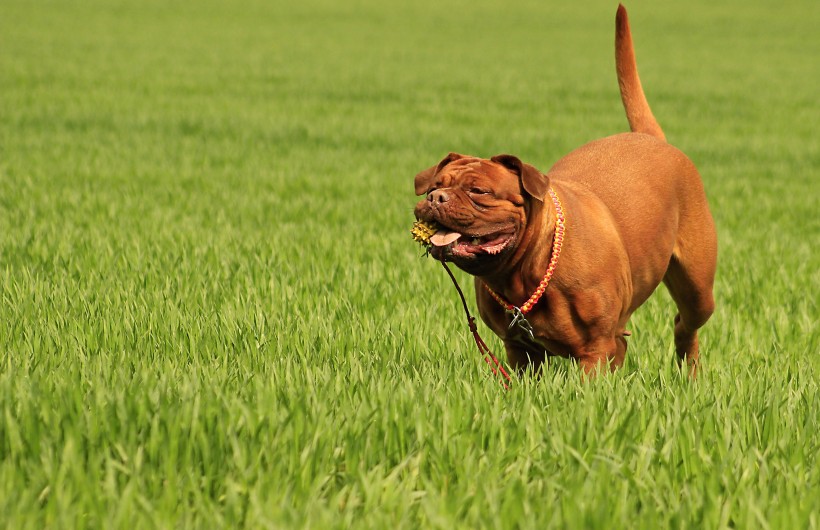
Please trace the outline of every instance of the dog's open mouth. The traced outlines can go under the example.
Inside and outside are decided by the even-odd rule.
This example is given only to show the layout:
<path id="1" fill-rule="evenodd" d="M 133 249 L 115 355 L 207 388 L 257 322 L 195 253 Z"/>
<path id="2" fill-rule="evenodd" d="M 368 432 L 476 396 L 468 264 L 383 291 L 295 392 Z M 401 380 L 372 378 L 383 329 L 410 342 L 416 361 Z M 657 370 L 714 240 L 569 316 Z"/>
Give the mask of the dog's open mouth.
<path id="1" fill-rule="evenodd" d="M 496 255 L 503 251 L 513 239 L 514 231 L 510 229 L 481 236 L 466 235 L 442 227 L 435 234 L 431 236 L 430 241 L 436 251 L 449 251 L 453 256 L 462 257 L 473 257 L 481 254 Z"/>

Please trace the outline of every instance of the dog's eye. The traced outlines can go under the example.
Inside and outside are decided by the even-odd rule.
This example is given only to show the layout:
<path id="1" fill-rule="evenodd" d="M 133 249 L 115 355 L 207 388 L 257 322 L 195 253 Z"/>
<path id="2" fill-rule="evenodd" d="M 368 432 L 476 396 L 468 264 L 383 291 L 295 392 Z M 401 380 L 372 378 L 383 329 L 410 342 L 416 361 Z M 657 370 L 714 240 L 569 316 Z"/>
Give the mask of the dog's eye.
<path id="1" fill-rule="evenodd" d="M 485 189 L 479 188 L 471 188 L 468 193 L 479 195 L 486 195 L 491 193 L 490 191 Z"/>

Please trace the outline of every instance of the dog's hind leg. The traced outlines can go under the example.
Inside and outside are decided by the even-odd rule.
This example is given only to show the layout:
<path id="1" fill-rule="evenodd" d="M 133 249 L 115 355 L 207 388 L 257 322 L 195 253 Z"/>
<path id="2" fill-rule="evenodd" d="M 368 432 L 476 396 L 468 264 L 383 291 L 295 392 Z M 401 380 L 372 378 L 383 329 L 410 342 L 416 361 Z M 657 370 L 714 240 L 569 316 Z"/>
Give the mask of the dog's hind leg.
<path id="1" fill-rule="evenodd" d="M 673 255 L 663 280 L 678 308 L 678 312 L 674 320 L 675 347 L 679 363 L 686 362 L 692 377 L 696 376 L 699 360 L 698 329 L 703 326 L 713 313 L 715 305 L 713 295 L 713 283 L 716 264 L 716 256 L 715 245 L 711 245 L 711 251 L 708 244 L 706 251 L 699 256 L 690 255 L 683 259 Z"/>

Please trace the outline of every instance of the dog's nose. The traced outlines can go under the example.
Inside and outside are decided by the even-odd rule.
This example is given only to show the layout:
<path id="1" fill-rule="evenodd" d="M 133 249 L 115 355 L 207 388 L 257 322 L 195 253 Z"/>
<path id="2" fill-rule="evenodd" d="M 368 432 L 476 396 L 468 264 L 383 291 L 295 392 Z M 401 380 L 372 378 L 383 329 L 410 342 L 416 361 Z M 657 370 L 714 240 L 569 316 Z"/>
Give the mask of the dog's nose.
<path id="1" fill-rule="evenodd" d="M 448 193 L 444 190 L 440 190 L 436 189 L 431 191 L 427 196 L 427 200 L 432 203 L 443 203 L 448 202 L 450 198 Z"/>

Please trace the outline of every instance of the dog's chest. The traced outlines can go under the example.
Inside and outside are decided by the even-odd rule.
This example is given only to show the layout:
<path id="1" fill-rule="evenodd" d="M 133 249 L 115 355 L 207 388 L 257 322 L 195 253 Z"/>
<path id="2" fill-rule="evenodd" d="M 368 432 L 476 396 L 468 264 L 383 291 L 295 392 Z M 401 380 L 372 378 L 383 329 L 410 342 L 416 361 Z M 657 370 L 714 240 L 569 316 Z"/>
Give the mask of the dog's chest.
<path id="1" fill-rule="evenodd" d="M 566 349 L 561 342 L 551 339 L 539 332 L 539 329 L 534 329 L 532 334 L 524 327 L 514 324 L 506 328 L 502 334 L 498 334 L 506 341 L 512 342 L 529 352 L 536 354 L 544 354 L 548 356 L 559 356 L 564 357 L 568 356 Z"/>

